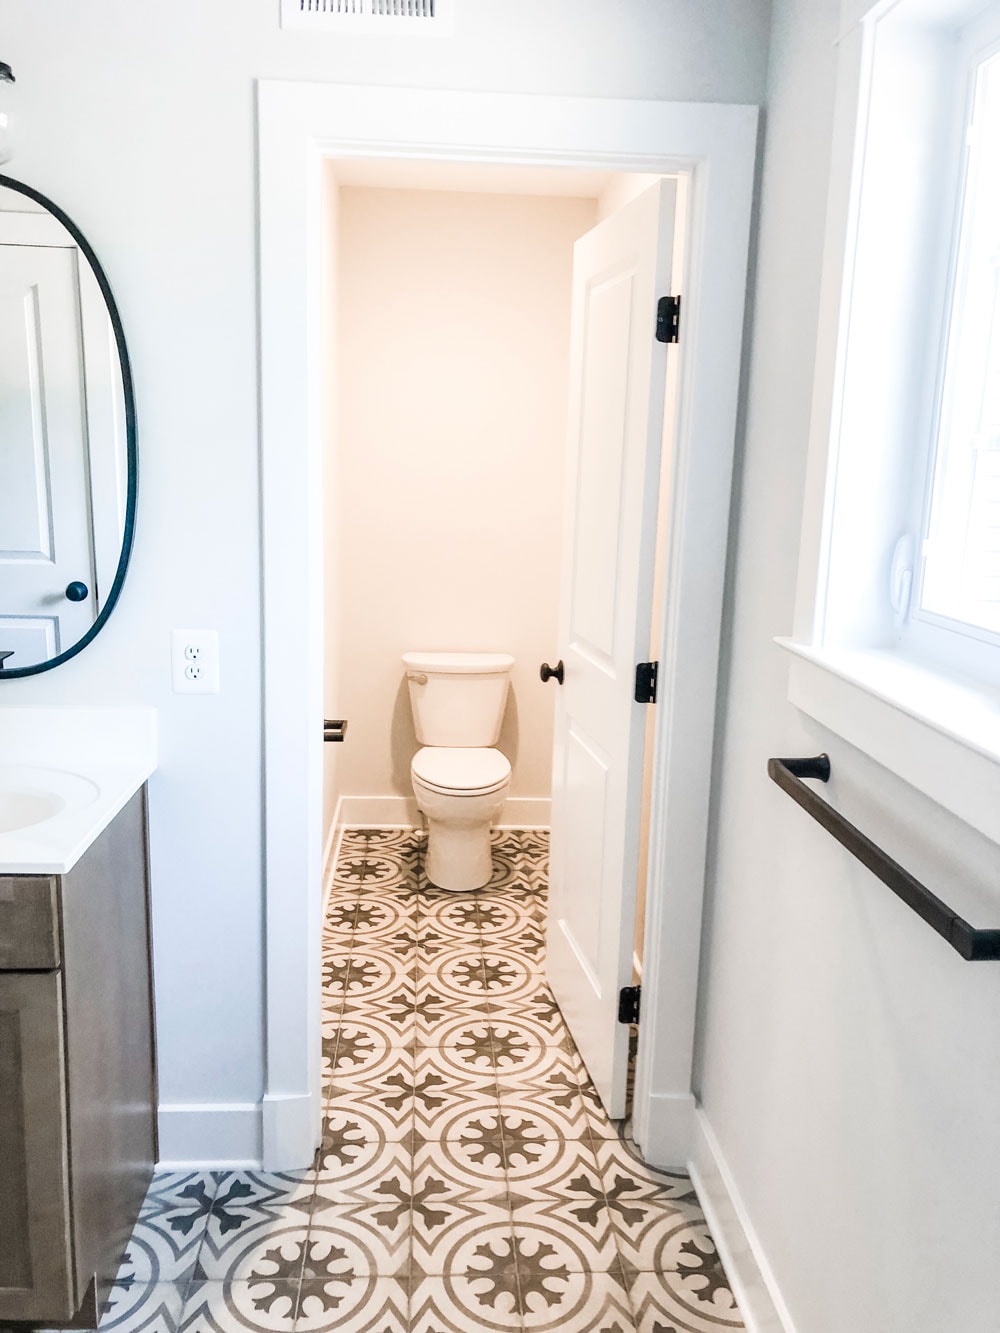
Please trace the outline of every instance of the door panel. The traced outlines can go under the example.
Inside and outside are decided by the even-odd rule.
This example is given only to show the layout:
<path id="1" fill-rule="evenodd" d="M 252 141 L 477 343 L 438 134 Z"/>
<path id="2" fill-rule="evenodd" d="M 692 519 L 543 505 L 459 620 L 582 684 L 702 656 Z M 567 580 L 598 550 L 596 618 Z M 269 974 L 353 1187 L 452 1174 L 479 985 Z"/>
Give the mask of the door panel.
<path id="1" fill-rule="evenodd" d="M 618 990 L 631 981 L 646 706 L 633 702 L 634 668 L 648 652 L 660 458 L 662 448 L 667 348 L 655 340 L 657 299 L 670 292 L 676 185 L 663 180 L 580 239 L 575 248 L 570 386 L 569 476 L 560 640 L 566 675 L 556 707 L 548 975 L 568 1025 L 610 1116 L 624 1114 L 629 1030 L 617 1023 Z"/>
<path id="2" fill-rule="evenodd" d="M 581 421 L 576 501 L 577 524 L 587 540 L 578 544 L 572 568 L 573 588 L 570 634 L 580 648 L 588 648 L 611 663 L 614 656 L 615 613 L 619 566 L 619 536 L 627 412 L 629 325 L 632 302 L 631 273 L 624 271 L 594 281 L 587 294 L 582 392 L 585 396 Z"/>
<path id="3" fill-rule="evenodd" d="M 4 392 L 0 401 L 0 436 L 4 440 L 6 486 L 0 491 L 0 530 L 7 553 L 51 559 L 51 494 L 48 482 L 49 464 L 41 396 L 43 379 L 38 331 L 39 319 L 37 286 L 21 287 L 6 282 L 0 288 L 0 363 L 2 367 Z"/>

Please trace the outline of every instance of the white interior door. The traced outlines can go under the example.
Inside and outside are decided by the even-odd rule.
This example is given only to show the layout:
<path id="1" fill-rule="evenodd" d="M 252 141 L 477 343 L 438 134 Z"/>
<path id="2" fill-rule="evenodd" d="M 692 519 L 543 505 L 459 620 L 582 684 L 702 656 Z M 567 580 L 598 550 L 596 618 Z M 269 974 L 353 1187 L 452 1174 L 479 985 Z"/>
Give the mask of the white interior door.
<path id="1" fill-rule="evenodd" d="M 569 433 L 568 499 L 559 645 L 565 673 L 556 708 L 547 971 L 556 997 L 609 1115 L 624 1114 L 629 1030 L 617 1022 L 618 994 L 631 981 L 646 706 L 634 701 L 635 667 L 648 653 L 668 347 L 655 339 L 658 298 L 670 294 L 676 183 L 664 179 L 578 240 L 574 255 Z"/>
<path id="2" fill-rule="evenodd" d="M 96 614 L 94 570 L 92 556 L 88 464 L 77 255 L 75 248 L 38 245 L 0 244 L 0 587 L 0 651 L 12 651 L 7 667 L 32 664 L 52 656 L 74 643 L 90 628 Z M 68 601 L 65 590 L 72 581 L 85 583 L 89 593 L 82 601 Z"/>

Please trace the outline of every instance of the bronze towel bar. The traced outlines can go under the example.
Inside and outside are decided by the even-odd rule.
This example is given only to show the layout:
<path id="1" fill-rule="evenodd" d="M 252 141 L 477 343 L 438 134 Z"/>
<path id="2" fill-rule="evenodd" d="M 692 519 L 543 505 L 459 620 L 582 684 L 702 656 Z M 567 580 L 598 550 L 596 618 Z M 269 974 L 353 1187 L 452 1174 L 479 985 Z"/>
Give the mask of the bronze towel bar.
<path id="1" fill-rule="evenodd" d="M 829 757 L 824 754 L 811 758 L 771 758 L 768 762 L 768 774 L 775 783 L 951 945 L 967 961 L 1000 960 L 1000 930 L 974 928 L 875 844 L 803 782 L 803 777 L 828 782 L 831 773 Z"/>

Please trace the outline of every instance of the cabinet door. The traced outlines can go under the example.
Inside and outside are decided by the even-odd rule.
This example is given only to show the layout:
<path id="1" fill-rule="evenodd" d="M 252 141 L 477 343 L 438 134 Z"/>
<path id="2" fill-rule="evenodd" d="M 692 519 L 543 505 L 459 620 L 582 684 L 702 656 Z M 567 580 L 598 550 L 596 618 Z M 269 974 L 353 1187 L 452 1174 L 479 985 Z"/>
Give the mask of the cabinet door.
<path id="1" fill-rule="evenodd" d="M 57 972 L 0 973 L 0 1303 L 0 1323 L 9 1320 L 59 1320 L 71 1318 L 77 1308 L 70 1259 L 68 1170 L 61 975 Z"/>

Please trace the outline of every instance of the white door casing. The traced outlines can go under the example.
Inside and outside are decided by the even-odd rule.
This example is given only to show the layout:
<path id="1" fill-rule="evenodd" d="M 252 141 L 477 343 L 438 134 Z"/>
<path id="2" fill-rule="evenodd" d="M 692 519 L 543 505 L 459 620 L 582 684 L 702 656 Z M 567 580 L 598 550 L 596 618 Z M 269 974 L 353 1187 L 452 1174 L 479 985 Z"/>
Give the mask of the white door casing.
<path id="1" fill-rule="evenodd" d="M 647 706 L 634 701 L 635 665 L 646 656 L 649 644 L 668 347 L 655 337 L 658 298 L 670 294 L 677 187 L 673 180 L 662 180 L 579 240 L 574 251 L 566 519 L 559 644 L 565 675 L 556 703 L 547 971 L 554 994 L 609 1116 L 624 1115 L 629 1030 L 617 1021 L 619 989 L 631 982 Z"/>
<path id="2" fill-rule="evenodd" d="M 325 220 L 321 207 L 324 158 L 385 157 L 566 166 L 684 175 L 691 185 L 685 237 L 683 355 L 676 434 L 670 461 L 671 514 L 654 765 L 643 1001 L 634 1118 L 637 1140 L 651 1161 L 685 1164 L 693 1118 L 691 1076 L 717 669 L 758 116 L 756 107 L 536 96 L 262 81 L 258 86 L 259 146 L 262 522 L 263 526 L 266 954 L 266 1086 L 262 1107 L 264 1164 L 274 1170 L 308 1165 L 320 1130 L 320 967 L 322 843 L 322 408 L 324 381 L 320 336 L 320 299 Z"/>
<path id="3" fill-rule="evenodd" d="M 78 253 L 75 246 L 0 244 L 0 362 L 3 392 L 0 396 L 0 575 L 4 588 L 0 617 L 0 649 L 15 652 L 7 666 L 46 660 L 77 641 L 91 628 L 97 611 L 92 547 Z M 90 594 L 81 602 L 70 602 L 64 594 L 68 583 L 85 582 Z"/>

